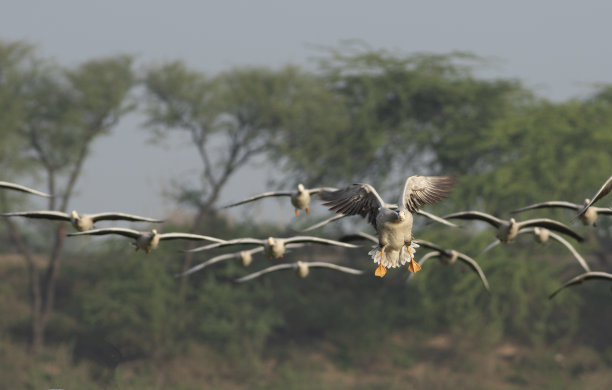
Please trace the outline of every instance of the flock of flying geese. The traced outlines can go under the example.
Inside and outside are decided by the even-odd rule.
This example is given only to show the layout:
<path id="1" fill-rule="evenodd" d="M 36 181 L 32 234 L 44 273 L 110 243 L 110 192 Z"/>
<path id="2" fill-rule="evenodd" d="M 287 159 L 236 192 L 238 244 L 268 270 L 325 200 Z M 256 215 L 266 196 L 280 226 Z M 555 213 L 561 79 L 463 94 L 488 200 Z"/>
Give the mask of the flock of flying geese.
<path id="1" fill-rule="evenodd" d="M 204 235 L 177 232 L 160 234 L 156 229 L 146 232 L 123 228 L 94 229 L 95 222 L 107 220 L 122 220 L 136 222 L 160 223 L 164 220 L 119 213 L 80 214 L 75 211 L 69 214 L 57 211 L 33 211 L 0 213 L 3 217 L 20 217 L 70 222 L 78 232 L 66 234 L 71 236 L 115 234 L 130 238 L 135 249 L 148 253 L 156 248 L 162 240 L 185 240 L 206 241 L 210 243 L 184 252 L 199 252 L 220 248 L 250 245 L 252 249 L 219 255 L 190 268 L 177 276 L 188 275 L 220 262 L 238 258 L 245 267 L 252 262 L 254 254 L 262 252 L 271 259 L 282 259 L 287 250 L 313 244 L 328 245 L 347 248 L 359 248 L 350 241 L 365 240 L 371 241 L 376 244 L 368 254 L 376 265 L 375 276 L 383 277 L 389 268 L 395 268 L 405 264 L 410 272 L 408 281 L 420 270 L 426 260 L 435 257 L 447 266 L 459 260 L 469 266 L 480 278 L 484 287 L 489 291 L 489 284 L 483 271 L 473 258 L 456 250 L 444 248 L 425 240 L 415 239 L 412 232 L 413 214 L 419 214 L 439 223 L 457 228 L 449 219 L 477 220 L 484 221 L 496 229 L 496 240 L 486 247 L 481 254 L 501 243 L 507 244 L 520 234 L 532 233 L 537 242 L 544 244 L 550 239 L 557 241 L 568 249 L 584 271 L 566 282 L 550 295 L 551 299 L 564 288 L 592 279 L 606 279 L 612 281 L 612 273 L 592 271 L 586 261 L 563 236 L 582 242 L 583 238 L 563 223 L 547 218 L 536 218 L 519 222 L 511 217 L 508 221 L 480 211 L 466 211 L 449 214 L 441 218 L 421 210 L 423 206 L 438 203 L 449 195 L 455 183 L 454 176 L 415 176 L 407 177 L 397 204 L 391 204 L 384 201 L 372 185 L 360 183 L 341 189 L 323 187 L 307 189 L 300 183 L 295 191 L 266 192 L 224 207 L 232 207 L 269 197 L 289 197 L 298 217 L 302 209 L 308 214 L 311 197 L 316 195 L 336 215 L 303 230 L 314 230 L 339 219 L 357 215 L 365 218 L 375 228 L 376 236 L 361 232 L 344 236 L 338 240 L 334 240 L 311 236 L 296 236 L 285 238 L 270 237 L 266 239 L 244 238 L 226 240 Z M 597 226 L 598 215 L 612 215 L 612 209 L 592 206 L 612 190 L 612 175 L 601 187 L 591 199 L 586 199 L 583 205 L 562 201 L 551 201 L 538 203 L 515 210 L 511 213 L 544 208 L 563 208 L 572 210 L 584 225 Z M 236 282 L 245 282 L 271 272 L 289 269 L 295 270 L 298 276 L 306 278 L 311 268 L 326 268 L 360 276 L 364 271 L 328 262 L 316 261 L 310 262 L 298 261 L 293 263 L 277 264 L 237 279 Z M 0 188 L 49 197 L 49 195 L 18 184 L 0 181 Z M 417 262 L 414 256 L 417 247 L 427 248 L 428 252 Z"/>

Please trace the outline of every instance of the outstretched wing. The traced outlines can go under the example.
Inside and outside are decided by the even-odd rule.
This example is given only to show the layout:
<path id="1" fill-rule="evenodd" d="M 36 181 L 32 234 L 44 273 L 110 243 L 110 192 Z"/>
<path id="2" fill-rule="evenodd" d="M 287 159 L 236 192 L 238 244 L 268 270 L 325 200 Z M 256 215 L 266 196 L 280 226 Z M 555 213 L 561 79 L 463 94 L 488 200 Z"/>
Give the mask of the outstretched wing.
<path id="1" fill-rule="evenodd" d="M 556 295 L 562 290 L 570 286 L 579 284 L 588 279 L 601 279 L 608 280 L 612 281 L 612 274 L 605 272 L 601 272 L 594 271 L 590 272 L 587 272 L 579 275 L 571 279 L 564 284 L 558 289 L 549 295 L 549 299 L 552 299 Z"/>
<path id="2" fill-rule="evenodd" d="M 424 216 L 432 220 L 451 227 L 458 227 L 457 225 L 442 218 L 430 213 L 426 212 L 423 210 L 419 210 L 418 209 L 417 214 Z"/>
<path id="3" fill-rule="evenodd" d="M 140 222 L 162 223 L 164 220 L 155 219 L 122 213 L 108 212 L 104 213 L 91 214 L 90 216 L 94 222 L 101 220 L 122 220 Z"/>
<path id="4" fill-rule="evenodd" d="M 472 268 L 472 270 L 476 272 L 479 276 L 485 288 L 489 291 L 489 286 L 488 281 L 484 273 L 476 261 L 470 257 L 460 252 L 456 252 L 459 260 L 463 261 L 465 263 Z"/>
<path id="5" fill-rule="evenodd" d="M 289 191 L 277 191 L 273 192 L 267 192 L 256 195 L 244 200 L 221 207 L 223 208 L 227 208 L 236 206 L 257 200 L 267 197 L 272 197 L 291 196 L 293 192 Z"/>
<path id="6" fill-rule="evenodd" d="M 436 251 L 429 252 L 424 255 L 418 262 L 419 266 L 422 266 L 425 262 L 427 260 L 433 257 L 440 256 L 441 252 L 436 250 Z M 406 280 L 406 284 L 407 283 L 413 278 L 416 273 L 410 272 Z M 421 245 L 421 241 L 419 241 L 419 245 Z"/>
<path id="7" fill-rule="evenodd" d="M 67 236 L 95 235 L 104 235 L 111 234 L 120 235 L 131 238 L 135 239 L 139 237 L 143 234 L 147 234 L 135 230 L 122 228 L 107 228 L 103 229 L 96 229 L 82 232 L 68 233 Z"/>
<path id="8" fill-rule="evenodd" d="M 550 230 L 553 230 L 570 236 L 580 242 L 584 241 L 584 238 L 562 223 L 555 220 L 550 219 L 546 218 L 538 218 L 519 222 L 518 223 L 519 230 L 525 227 L 536 227 L 534 226 L 544 227 Z"/>
<path id="9" fill-rule="evenodd" d="M 436 251 L 440 252 L 444 252 L 444 248 L 441 247 L 431 242 L 424 240 L 420 239 L 419 239 L 412 240 L 415 242 L 420 246 Z"/>
<path id="10" fill-rule="evenodd" d="M 552 232 L 550 232 L 550 237 L 556 240 L 566 247 L 573 255 L 586 272 L 591 272 L 590 268 L 585 260 L 575 249 L 568 241 L 564 239 L 560 236 Z"/>
<path id="11" fill-rule="evenodd" d="M 189 253 L 194 252 L 198 252 L 227 246 L 240 245 L 265 245 L 266 240 L 257 239 L 251 238 L 242 238 L 236 239 L 216 242 L 205 246 L 199 247 L 183 251 Z"/>
<path id="12" fill-rule="evenodd" d="M 480 220 L 488 223 L 492 225 L 497 228 L 506 222 L 490 214 L 478 211 L 464 211 L 450 214 L 443 217 L 445 219 L 457 219 Z"/>
<path id="13" fill-rule="evenodd" d="M 296 236 L 285 239 L 283 239 L 285 243 L 315 243 L 319 244 L 328 245 L 339 246 L 349 248 L 357 248 L 358 246 L 344 242 L 328 239 L 318 237 L 308 236 Z"/>
<path id="14" fill-rule="evenodd" d="M 581 205 L 565 201 L 549 201 L 537 203 L 527 206 L 511 211 L 512 214 L 518 213 L 529 210 L 544 208 L 563 208 L 570 209 L 575 211 L 579 210 L 582 206 Z"/>
<path id="15" fill-rule="evenodd" d="M 264 269 L 247 275 L 236 280 L 237 283 L 242 283 L 256 278 L 260 276 L 268 273 L 286 269 L 293 269 L 297 268 L 297 263 L 285 263 L 281 264 L 278 264 Z"/>
<path id="16" fill-rule="evenodd" d="M 13 183 L 2 181 L 0 181 L 0 188 L 5 188 L 14 190 L 27 193 L 33 194 L 44 197 L 51 197 L 51 195 L 35 190 L 25 186 Z"/>
<path id="17" fill-rule="evenodd" d="M 404 207 L 412 213 L 417 212 L 420 207 L 426 204 L 430 205 L 438 202 L 449 195 L 455 183 L 455 178 L 452 176 L 422 176 L 416 175 L 408 178 L 405 182 L 404 187 L 399 202 L 400 207 Z"/>
<path id="18" fill-rule="evenodd" d="M 325 202 L 324 205 L 329 207 L 329 209 L 343 215 L 359 215 L 366 218 L 368 222 L 375 226 L 376 220 L 376 216 L 379 210 L 385 203 L 372 185 L 361 183 L 357 183 L 343 189 L 331 192 L 323 191 L 319 193 L 319 197 Z"/>
<path id="19" fill-rule="evenodd" d="M 174 240 L 178 239 L 199 241 L 198 240 L 210 241 L 216 243 L 223 243 L 227 241 L 221 239 L 209 236 L 196 234 L 176 232 L 172 233 L 164 233 L 159 235 L 159 240 Z"/>
<path id="20" fill-rule="evenodd" d="M 70 216 L 63 212 L 49 210 L 51 211 L 38 211 L 18 212 L 14 212 L 4 213 L 0 214 L 1 216 L 10 217 L 15 216 L 19 216 L 29 218 L 40 219 L 59 220 L 66 221 L 70 221 Z"/>
<path id="21" fill-rule="evenodd" d="M 597 192 L 593 197 L 590 202 L 579 211 L 579 215 L 581 215 L 592 205 L 606 195 L 612 190 L 612 176 L 610 176 Z"/>
<path id="22" fill-rule="evenodd" d="M 347 215 L 339 214 L 320 222 L 313 225 L 302 230 L 301 231 L 301 232 L 305 232 L 317 229 L 327 224 L 332 222 L 343 218 Z"/>

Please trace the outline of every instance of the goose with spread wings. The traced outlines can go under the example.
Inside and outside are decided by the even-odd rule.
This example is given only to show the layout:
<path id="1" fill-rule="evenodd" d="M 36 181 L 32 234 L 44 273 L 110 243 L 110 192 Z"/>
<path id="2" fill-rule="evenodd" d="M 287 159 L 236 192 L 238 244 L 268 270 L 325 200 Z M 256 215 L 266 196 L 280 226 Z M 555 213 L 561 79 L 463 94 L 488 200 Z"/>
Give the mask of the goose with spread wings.
<path id="1" fill-rule="evenodd" d="M 517 236 L 519 231 L 524 228 L 537 226 L 542 227 L 568 235 L 580 242 L 584 241 L 584 238 L 565 225 L 560 222 L 551 219 L 543 218 L 532 219 L 518 222 L 513 217 L 508 220 L 503 220 L 490 214 L 478 211 L 462 211 L 444 216 L 445 219 L 457 219 L 480 220 L 488 223 L 497 229 L 496 237 L 502 242 L 507 243 L 511 241 Z"/>
<path id="2" fill-rule="evenodd" d="M 583 205 L 565 201 L 550 201 L 537 203 L 514 210 L 510 213 L 518 213 L 530 210 L 544 208 L 563 208 L 573 210 L 578 213 L 590 203 L 590 199 L 586 198 Z M 578 215 L 578 217 L 585 226 L 597 226 L 597 219 L 599 214 L 612 215 L 612 209 L 608 208 L 594 207 L 595 206 L 587 208 L 584 213 Z"/>
<path id="3" fill-rule="evenodd" d="M 435 204 L 449 195 L 455 183 L 454 176 L 415 176 L 407 177 L 398 203 L 399 207 L 395 210 L 390 209 L 377 192 L 374 187 L 368 184 L 360 183 L 332 192 L 321 192 L 319 196 L 331 210 L 344 215 L 359 215 L 367 219 L 370 224 L 375 228 L 379 244 L 369 254 L 375 263 L 379 264 L 375 272 L 376 276 L 383 277 L 387 271 L 387 267 L 393 268 L 408 263 L 408 269 L 412 272 L 416 272 L 421 268 L 414 259 L 412 251 L 416 247 L 413 243 L 412 227 L 413 221 L 412 213 L 416 213 L 420 207 L 426 204 Z"/>
<path id="4" fill-rule="evenodd" d="M 271 259 L 283 258 L 287 248 L 296 247 L 292 244 L 310 243 L 337 246 L 348 248 L 356 248 L 359 246 L 338 241 L 310 236 L 293 236 L 295 237 L 284 238 L 270 237 L 267 239 L 243 238 L 236 239 L 215 243 L 184 251 L 187 252 L 198 252 L 222 247 L 238 245 L 257 245 L 263 247 L 265 254 Z"/>
<path id="5" fill-rule="evenodd" d="M 429 258 L 437 257 L 442 264 L 446 265 L 450 265 L 459 260 L 467 265 L 478 275 L 487 291 L 489 291 L 489 283 L 484 273 L 481 268 L 475 260 L 462 252 L 459 252 L 453 249 L 446 249 L 428 241 L 419 239 L 420 240 L 415 240 L 419 246 L 432 250 L 423 256 L 418 263 L 421 267 Z M 407 280 L 408 282 L 414 275 L 414 273 L 410 273 Z"/>
<path id="6" fill-rule="evenodd" d="M 534 239 L 539 243 L 543 245 L 547 243 L 550 237 L 560 243 L 568 249 L 581 266 L 586 272 L 590 272 L 590 268 L 585 260 L 570 243 L 561 236 L 553 232 L 548 229 L 541 227 L 534 227 L 530 228 L 523 228 L 518 231 L 517 235 L 527 233 L 534 233 Z M 493 242 L 486 247 L 480 254 L 484 253 L 491 249 L 501 242 L 499 239 Z"/>
<path id="7" fill-rule="evenodd" d="M 236 280 L 236 282 L 241 283 L 254 279 L 268 273 L 283 270 L 291 269 L 295 270 L 297 276 L 304 278 L 308 276 L 311 268 L 325 268 L 356 275 L 360 275 L 364 273 L 364 271 L 342 266 L 336 264 L 325 262 L 310 262 L 298 261 L 294 263 L 288 263 L 278 264 L 250 274 Z"/>
<path id="8" fill-rule="evenodd" d="M 612 274 L 606 272 L 594 271 L 586 272 L 575 277 L 569 280 L 565 283 L 558 289 L 549 295 L 549 300 L 555 297 L 559 292 L 568 287 L 575 285 L 580 284 L 587 280 L 592 280 L 597 279 L 606 280 L 612 283 Z"/>
<path id="9" fill-rule="evenodd" d="M 181 239 L 186 240 L 202 240 L 216 242 L 224 242 L 224 240 L 209 236 L 186 233 L 160 233 L 155 229 L 153 229 L 149 232 L 142 232 L 130 229 L 122 228 L 108 228 L 104 229 L 99 229 L 91 230 L 75 233 L 68 233 L 67 236 L 96 235 L 121 235 L 133 239 L 132 245 L 137 252 L 140 249 L 144 251 L 148 254 L 149 253 L 158 246 L 160 241 Z"/>
<path id="10" fill-rule="evenodd" d="M 51 197 L 51 195 L 35 190 L 25 186 L 9 182 L 4 181 L 0 181 L 0 188 L 9 189 L 21 192 L 37 195 L 43 197 Z"/>
<path id="11" fill-rule="evenodd" d="M 93 229 L 95 222 L 103 220 L 121 220 L 137 222 L 161 223 L 165 221 L 162 220 L 137 216 L 123 213 L 111 212 L 92 214 L 79 214 L 75 209 L 69 214 L 64 212 L 51 210 L 49 211 L 33 211 L 17 212 L 1 213 L 0 216 L 9 217 L 13 217 L 17 216 L 27 218 L 66 221 L 70 222 L 75 229 L 79 231 L 85 231 Z"/>
<path id="12" fill-rule="evenodd" d="M 612 176 L 610 176 L 599 189 L 589 202 L 578 212 L 579 217 L 587 212 L 590 207 L 596 202 L 612 191 Z"/>
<path id="13" fill-rule="evenodd" d="M 290 197 L 291 204 L 294 206 L 296 216 L 299 216 L 301 210 L 305 210 L 307 214 L 310 212 L 309 205 L 311 198 L 311 196 L 317 194 L 322 191 L 332 191 L 336 188 L 323 187 L 306 189 L 302 184 L 298 184 L 296 191 L 284 191 L 268 192 L 262 193 L 241 201 L 224 206 L 224 208 L 233 207 L 267 197 Z"/>

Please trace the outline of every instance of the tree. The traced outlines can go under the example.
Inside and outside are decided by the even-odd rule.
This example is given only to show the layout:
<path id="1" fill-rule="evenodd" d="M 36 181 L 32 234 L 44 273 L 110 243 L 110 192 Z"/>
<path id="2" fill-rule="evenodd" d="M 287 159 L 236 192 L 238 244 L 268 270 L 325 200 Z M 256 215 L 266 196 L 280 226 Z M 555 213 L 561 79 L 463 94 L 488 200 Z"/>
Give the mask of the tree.
<path id="1" fill-rule="evenodd" d="M 328 180 L 340 180 L 345 183 L 367 180 L 376 185 L 384 184 L 396 186 L 411 174 L 465 173 L 479 165 L 482 154 L 490 145 L 482 143 L 494 121 L 530 101 L 530 94 L 522 88 L 518 82 L 510 80 L 480 80 L 473 76 L 474 68 L 483 61 L 475 56 L 466 53 L 398 55 L 381 50 L 374 50 L 353 45 L 330 50 L 321 61 L 321 74 L 330 90 L 335 93 L 344 104 L 347 115 L 347 125 L 333 130 L 333 134 L 319 138 L 309 138 L 308 150 L 318 150 L 318 158 L 306 166 L 307 155 L 296 151 L 290 154 L 295 169 L 308 166 L 308 177 L 316 178 L 325 175 Z M 464 153 L 469 149 L 475 153 Z"/>
<path id="2" fill-rule="evenodd" d="M 121 116 L 131 109 L 124 101 L 133 84 L 132 59 L 127 55 L 118 57 L 89 61 L 72 70 L 46 64 L 41 65 L 33 75 L 24 91 L 25 113 L 19 127 L 24 154 L 33 168 L 45 178 L 48 192 L 54 196 L 47 203 L 50 210 L 66 211 L 84 162 L 89 153 L 92 142 L 98 137 L 108 133 L 117 123 Z M 53 309 L 56 283 L 59 271 L 65 234 L 65 223 L 56 224 L 51 234 L 43 237 L 51 237 L 51 250 L 45 263 L 43 273 L 34 261 L 29 240 L 25 238 L 19 226 L 10 219 L 6 219 L 10 234 L 27 266 L 32 309 L 32 351 L 37 352 L 44 342 L 44 333 Z"/>
<path id="3" fill-rule="evenodd" d="M 177 199 L 195 208 L 196 212 L 190 231 L 195 232 L 201 228 L 205 220 L 214 215 L 214 208 L 227 181 L 237 170 L 249 163 L 256 157 L 282 148 L 283 142 L 298 131 L 297 127 L 306 124 L 297 118 L 306 114 L 295 107 L 311 107 L 312 94 L 303 93 L 303 88 L 311 83 L 319 86 L 319 91 L 323 91 L 323 85 L 314 78 L 294 67 L 289 66 L 277 71 L 259 68 L 234 69 L 208 79 L 203 73 L 189 69 L 181 62 L 174 62 L 149 69 L 143 80 L 147 89 L 147 112 L 149 119 L 147 125 L 161 135 L 166 135 L 173 131 L 187 132 L 201 159 L 202 167 L 199 183 L 194 188 L 193 183 L 178 185 Z M 186 255 L 184 269 L 189 267 L 191 256 Z M 317 112 L 313 112 L 307 116 L 315 121 Z"/>

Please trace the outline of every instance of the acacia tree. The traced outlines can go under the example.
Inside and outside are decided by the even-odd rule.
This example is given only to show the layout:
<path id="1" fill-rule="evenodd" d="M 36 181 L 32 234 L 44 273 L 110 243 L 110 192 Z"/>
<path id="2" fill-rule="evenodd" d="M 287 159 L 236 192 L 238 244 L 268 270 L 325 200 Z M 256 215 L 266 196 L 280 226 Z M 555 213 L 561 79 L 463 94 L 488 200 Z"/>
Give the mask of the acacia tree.
<path id="1" fill-rule="evenodd" d="M 133 84 L 132 59 L 126 55 L 111 58 L 89 61 L 73 69 L 65 69 L 44 64 L 33 73 L 24 91 L 24 115 L 19 127 L 19 135 L 23 136 L 24 155 L 33 169 L 45 179 L 48 193 L 53 195 L 47 203 L 50 210 L 66 211 L 92 142 L 101 135 L 108 134 L 118 121 L 131 107 L 125 104 L 126 97 Z M 46 237 L 51 237 L 51 249 L 42 269 L 34 260 L 29 240 L 25 238 L 18 224 L 6 218 L 10 234 L 28 269 L 32 314 L 32 352 L 38 351 L 44 342 L 44 333 L 53 309 L 56 283 L 60 265 L 65 234 L 65 223 L 57 224 Z"/>
<path id="2" fill-rule="evenodd" d="M 279 149 L 280 141 L 295 133 L 298 126 L 302 126 L 305 122 L 295 119 L 306 114 L 295 107 L 311 107 L 310 117 L 317 118 L 317 112 L 313 107 L 312 94 L 304 93 L 307 89 L 326 93 L 322 81 L 290 65 L 278 71 L 260 68 L 250 68 L 234 69 L 209 78 L 200 72 L 188 69 L 182 62 L 173 62 L 152 68 L 145 75 L 144 82 L 147 92 L 147 102 L 148 126 L 162 136 L 178 131 L 188 133 L 202 163 L 202 170 L 197 184 L 178 184 L 177 199 L 192 206 L 196 211 L 190 231 L 195 232 L 202 228 L 205 220 L 213 215 L 220 194 L 230 177 L 239 169 L 252 161 L 254 157 Z M 188 253 L 184 262 L 184 269 L 189 266 L 191 257 Z M 317 107 L 325 107 L 326 101 L 321 98 Z"/>

